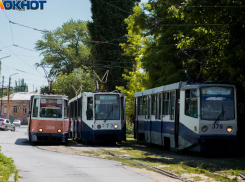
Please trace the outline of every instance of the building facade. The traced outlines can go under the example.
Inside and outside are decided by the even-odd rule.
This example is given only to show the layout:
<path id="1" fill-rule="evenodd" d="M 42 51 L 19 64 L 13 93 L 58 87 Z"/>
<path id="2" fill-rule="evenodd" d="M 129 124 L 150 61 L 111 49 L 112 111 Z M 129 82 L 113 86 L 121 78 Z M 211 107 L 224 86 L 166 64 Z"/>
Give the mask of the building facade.
<path id="1" fill-rule="evenodd" d="M 30 97 L 33 95 L 39 94 L 35 92 L 17 92 L 19 93 L 14 93 L 9 96 L 9 116 L 10 118 L 13 117 L 13 119 L 17 119 L 21 120 L 22 124 L 27 124 L 27 119 L 29 115 L 30 105 Z M 3 97 L 1 102 L 2 102 L 1 114 L 1 118 L 6 118 L 7 112 L 7 105 L 8 97 L 6 96 L 4 97 Z"/>

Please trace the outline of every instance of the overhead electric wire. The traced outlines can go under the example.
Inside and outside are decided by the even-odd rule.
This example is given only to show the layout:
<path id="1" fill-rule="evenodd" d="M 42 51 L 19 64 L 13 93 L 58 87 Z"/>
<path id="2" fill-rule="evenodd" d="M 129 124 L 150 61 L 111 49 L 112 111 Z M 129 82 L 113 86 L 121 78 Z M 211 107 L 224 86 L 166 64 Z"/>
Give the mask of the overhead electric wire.
<path id="1" fill-rule="evenodd" d="M 11 45 L 7 46 L 0 48 L 1 49 L 5 49 L 5 48 L 13 46 L 14 45 Z"/>
<path id="2" fill-rule="evenodd" d="M 2 64 L 2 65 L 11 69 L 13 69 L 17 71 L 29 74 L 40 77 L 45 77 L 43 76 L 42 76 L 31 73 L 24 71 L 11 67 L 4 64 Z"/>
<path id="3" fill-rule="evenodd" d="M 32 29 L 37 31 L 46 32 L 46 30 L 42 30 L 35 28 L 24 25 L 17 23 L 14 22 L 9 20 L 10 25 L 11 23 L 17 25 L 28 28 Z"/>
<path id="4" fill-rule="evenodd" d="M 18 58 L 27 65 L 33 69 L 37 72 L 42 75 L 42 74 L 35 69 L 27 63 L 13 52 L 11 49 L 7 48 L 10 52 L 11 52 Z M 0 40 L 0 41 L 5 47 L 5 44 Z"/>
<path id="5" fill-rule="evenodd" d="M 14 43 L 14 41 L 12 27 L 10 23 L 11 34 L 12 36 L 13 45 Z M 8 20 L 10 21 L 10 20 L 5 11 L 3 11 Z"/>
<path id="6" fill-rule="evenodd" d="M 24 55 L 14 54 L 16 55 L 7 53 L 2 53 L 1 51 L 1 54 L 9 55 L 14 55 L 14 56 L 17 55 L 19 56 L 26 57 L 39 58 L 41 57 L 32 56 Z"/>
<path id="7" fill-rule="evenodd" d="M 169 3 L 169 4 L 174 6 L 177 7 L 181 7 L 185 8 L 183 7 L 197 8 L 244 8 L 245 6 L 206 6 L 198 5 L 200 6 L 196 5 L 183 5 L 173 4 Z"/>
<path id="8" fill-rule="evenodd" d="M 131 15 L 132 15 L 132 12 L 129 12 L 118 7 L 109 3 L 102 0 L 100 0 L 100 1 L 105 3 L 113 7 L 118 9 Z M 147 19 L 134 15 L 135 16 L 143 20 L 147 20 Z"/>
<path id="9" fill-rule="evenodd" d="M 35 52 L 37 52 L 37 51 L 26 48 L 19 46 L 14 44 L 13 46 L 27 50 Z"/>

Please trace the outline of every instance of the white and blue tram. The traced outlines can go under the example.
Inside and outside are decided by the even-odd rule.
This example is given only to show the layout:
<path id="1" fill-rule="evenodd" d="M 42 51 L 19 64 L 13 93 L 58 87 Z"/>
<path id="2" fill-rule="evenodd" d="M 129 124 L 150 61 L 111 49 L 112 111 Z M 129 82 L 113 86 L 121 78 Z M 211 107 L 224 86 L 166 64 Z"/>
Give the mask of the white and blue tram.
<path id="1" fill-rule="evenodd" d="M 185 150 L 199 152 L 232 152 L 236 145 L 237 139 L 237 118 L 236 95 L 236 88 L 234 85 L 224 84 L 213 84 L 195 83 L 179 82 L 172 84 L 163 86 L 135 93 L 135 127 L 134 133 L 137 140 L 145 141 L 151 143 L 165 146 L 175 151 L 180 151 Z"/>
<path id="2" fill-rule="evenodd" d="M 84 92 L 75 97 L 69 101 L 69 137 L 84 142 L 102 141 L 111 142 L 120 142 L 126 140 L 126 126 L 125 103 L 125 95 L 120 93 L 114 92 Z"/>

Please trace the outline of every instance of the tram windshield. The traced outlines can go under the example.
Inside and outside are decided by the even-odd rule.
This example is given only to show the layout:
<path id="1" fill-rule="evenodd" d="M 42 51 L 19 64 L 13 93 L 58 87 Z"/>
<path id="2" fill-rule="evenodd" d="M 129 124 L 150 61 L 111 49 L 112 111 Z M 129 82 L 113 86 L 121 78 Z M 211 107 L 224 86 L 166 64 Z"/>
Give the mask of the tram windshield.
<path id="1" fill-rule="evenodd" d="M 207 120 L 231 120 L 235 119 L 234 95 L 234 93 L 233 88 L 225 87 L 204 87 L 206 88 L 201 88 L 201 111 L 202 119 Z"/>
<path id="2" fill-rule="evenodd" d="M 40 113 L 40 117 L 51 118 L 62 118 L 62 100 L 56 99 L 41 99 L 40 107 L 41 109 Z"/>
<path id="3" fill-rule="evenodd" d="M 120 113 L 119 96 L 117 95 L 96 95 L 95 98 L 95 116 L 97 120 L 119 120 L 120 118 Z"/>

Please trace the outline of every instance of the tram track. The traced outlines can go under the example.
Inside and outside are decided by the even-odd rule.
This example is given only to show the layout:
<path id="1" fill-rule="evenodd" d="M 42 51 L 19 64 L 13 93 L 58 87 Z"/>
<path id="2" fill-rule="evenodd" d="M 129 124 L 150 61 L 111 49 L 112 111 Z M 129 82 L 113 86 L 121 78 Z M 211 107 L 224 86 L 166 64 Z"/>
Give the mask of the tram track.
<path id="1" fill-rule="evenodd" d="M 238 175 L 242 178 L 243 178 L 244 181 L 245 179 L 245 174 L 241 173 Z"/>
<path id="2" fill-rule="evenodd" d="M 135 163 L 129 162 L 129 163 L 133 165 L 143 166 L 151 169 L 154 170 L 154 171 L 166 176 L 177 179 L 179 179 L 179 180 L 187 182 L 189 180 L 180 177 L 180 176 L 177 175 L 173 173 L 171 173 L 165 170 L 157 168 L 158 167 L 151 166 L 147 164 L 131 159 L 121 155 L 115 153 L 108 150 L 104 149 L 100 147 L 97 148 L 101 150 L 102 150 L 113 156 L 119 157 L 125 159 L 129 161 L 133 161 Z"/>

